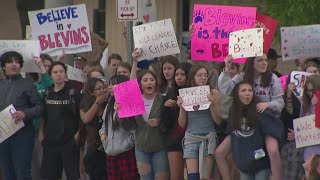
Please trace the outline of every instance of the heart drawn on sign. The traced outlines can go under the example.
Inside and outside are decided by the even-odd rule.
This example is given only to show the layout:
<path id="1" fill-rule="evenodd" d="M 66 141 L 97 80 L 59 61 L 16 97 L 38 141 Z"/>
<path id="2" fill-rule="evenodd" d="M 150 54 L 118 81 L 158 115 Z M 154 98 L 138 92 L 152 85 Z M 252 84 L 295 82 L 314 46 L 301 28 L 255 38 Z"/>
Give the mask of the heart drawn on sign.
<path id="1" fill-rule="evenodd" d="M 71 27 L 71 24 L 67 24 L 67 26 L 70 30 Z"/>
<path id="2" fill-rule="evenodd" d="M 198 111 L 200 107 L 200 105 L 195 105 L 197 106 L 193 106 L 193 109 L 196 111 Z"/>
<path id="3" fill-rule="evenodd" d="M 145 23 L 149 23 L 150 17 L 150 15 L 148 14 L 146 15 L 144 15 L 143 18 L 145 22 Z"/>

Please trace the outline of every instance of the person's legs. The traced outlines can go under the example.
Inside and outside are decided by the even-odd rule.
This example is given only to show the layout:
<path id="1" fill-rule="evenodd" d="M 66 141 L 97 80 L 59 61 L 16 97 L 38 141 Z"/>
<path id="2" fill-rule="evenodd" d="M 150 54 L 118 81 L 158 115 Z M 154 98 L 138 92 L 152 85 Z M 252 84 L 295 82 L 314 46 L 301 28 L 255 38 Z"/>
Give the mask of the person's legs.
<path id="1" fill-rule="evenodd" d="M 0 168 L 2 171 L 2 173 L 3 179 L 7 180 L 8 179 L 16 179 L 16 177 L 13 164 L 12 165 L 11 154 L 11 139 L 13 138 L 10 138 L 0 144 Z"/>
<path id="2" fill-rule="evenodd" d="M 17 132 L 12 140 L 11 145 L 11 157 L 16 174 L 17 178 L 17 180 L 30 180 L 32 179 L 31 172 L 31 164 L 34 145 L 34 131 L 32 126 L 31 125 L 27 125 L 27 126 L 23 128 Z"/>
<path id="3" fill-rule="evenodd" d="M 152 165 L 152 153 L 147 153 L 140 150 L 136 148 L 135 151 L 135 152 L 137 163 L 138 172 L 139 172 L 141 180 L 147 180 L 154 179 L 154 173 Z"/>
<path id="4" fill-rule="evenodd" d="M 254 174 L 245 173 L 240 171 L 240 180 L 255 180 Z"/>
<path id="5" fill-rule="evenodd" d="M 80 150 L 74 139 L 71 140 L 63 146 L 62 155 L 62 161 L 63 167 L 65 170 L 66 175 L 68 180 L 78 180 L 80 177 L 79 166 Z"/>
<path id="6" fill-rule="evenodd" d="M 188 180 L 198 180 L 200 179 L 199 168 L 199 160 L 197 159 L 186 159 L 187 170 L 188 174 Z"/>
<path id="7" fill-rule="evenodd" d="M 34 139 L 35 144 L 34 145 L 33 155 L 32 164 L 32 179 L 35 180 L 40 180 L 40 170 L 41 166 L 42 152 L 42 146 L 38 139 L 38 136 L 35 136 Z"/>
<path id="8" fill-rule="evenodd" d="M 139 174 L 137 168 L 136 160 L 135 155 L 134 149 L 132 149 L 119 155 L 118 163 L 120 167 L 120 172 L 122 180 L 123 179 L 138 180 L 140 179 Z"/>
<path id="9" fill-rule="evenodd" d="M 119 169 L 118 165 L 119 167 L 118 156 L 113 156 L 107 155 L 107 168 L 108 180 L 121 180 L 121 176 L 120 167 Z"/>
<path id="10" fill-rule="evenodd" d="M 217 165 L 221 174 L 223 180 L 231 180 L 230 169 L 230 168 L 228 165 L 227 157 L 229 153 L 230 155 L 231 153 L 231 137 L 229 134 L 218 147 L 215 152 L 215 156 L 217 163 Z"/>
<path id="11" fill-rule="evenodd" d="M 172 152 L 168 152 L 168 157 L 170 169 L 170 176 L 171 180 L 180 180 L 184 178 L 184 166 L 183 153 L 179 151 L 170 151 Z"/>
<path id="12" fill-rule="evenodd" d="M 154 152 L 152 155 L 152 166 L 154 171 L 155 177 L 155 179 L 160 180 L 165 180 L 169 179 L 169 164 L 168 160 L 167 151 L 166 150 L 162 150 L 158 152 Z"/>
<path id="13" fill-rule="evenodd" d="M 266 146 L 268 153 L 270 159 L 271 169 L 272 180 L 281 180 L 282 178 L 282 166 L 279 149 L 278 141 L 274 137 L 267 135 L 265 139 L 266 145 Z"/>
<path id="14" fill-rule="evenodd" d="M 255 180 L 269 180 L 270 176 L 270 169 L 264 169 L 262 170 L 261 170 L 255 173 Z"/>
<path id="15" fill-rule="evenodd" d="M 44 143 L 43 144 L 43 154 L 41 164 L 40 175 L 41 179 L 53 180 L 56 179 L 61 179 L 62 175 L 62 171 L 63 169 L 62 164 L 61 153 L 61 149 L 62 147 L 49 146 L 48 144 Z"/>

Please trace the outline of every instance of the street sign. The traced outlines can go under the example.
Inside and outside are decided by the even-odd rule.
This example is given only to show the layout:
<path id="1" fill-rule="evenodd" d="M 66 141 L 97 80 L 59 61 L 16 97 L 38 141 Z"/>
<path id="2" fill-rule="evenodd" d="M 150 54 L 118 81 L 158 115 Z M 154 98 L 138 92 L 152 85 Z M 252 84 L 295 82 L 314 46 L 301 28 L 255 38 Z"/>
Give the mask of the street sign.
<path id="1" fill-rule="evenodd" d="M 130 21 L 138 19 L 138 0 L 117 0 L 117 17 L 118 21 Z"/>

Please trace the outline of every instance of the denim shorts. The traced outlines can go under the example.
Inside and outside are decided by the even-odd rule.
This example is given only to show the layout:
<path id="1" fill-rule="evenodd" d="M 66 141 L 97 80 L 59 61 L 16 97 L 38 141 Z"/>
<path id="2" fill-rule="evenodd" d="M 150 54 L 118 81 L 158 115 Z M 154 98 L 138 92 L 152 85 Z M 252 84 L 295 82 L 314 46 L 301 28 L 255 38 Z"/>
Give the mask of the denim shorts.
<path id="1" fill-rule="evenodd" d="M 147 164 L 149 164 L 151 167 L 150 173 L 143 175 L 140 174 L 140 178 L 143 180 L 155 179 L 155 176 L 160 173 L 165 172 L 169 172 L 169 164 L 168 160 L 167 151 L 166 150 L 162 150 L 157 152 L 144 152 L 136 148 L 135 149 L 135 154 L 137 162 L 141 162 Z"/>
<path id="2" fill-rule="evenodd" d="M 243 180 L 269 180 L 270 175 L 271 173 L 270 169 L 263 169 L 254 173 L 245 173 L 240 171 L 240 179 Z"/>
<path id="3" fill-rule="evenodd" d="M 199 159 L 199 150 L 201 142 L 196 142 L 198 143 L 187 144 L 183 145 L 183 158 L 186 159 Z M 207 156 L 208 156 L 208 140 L 204 148 L 204 155 Z M 195 135 L 204 136 L 205 136 L 209 133 L 198 133 Z M 185 141 L 181 142 L 184 143 L 184 142 Z"/>

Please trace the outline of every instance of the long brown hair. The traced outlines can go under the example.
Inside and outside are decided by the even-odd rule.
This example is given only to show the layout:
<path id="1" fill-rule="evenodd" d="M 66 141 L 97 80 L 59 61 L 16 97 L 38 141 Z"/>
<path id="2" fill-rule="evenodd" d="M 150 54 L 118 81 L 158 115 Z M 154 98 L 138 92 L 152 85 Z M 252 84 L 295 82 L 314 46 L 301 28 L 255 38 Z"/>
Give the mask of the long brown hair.
<path id="1" fill-rule="evenodd" d="M 248 57 L 244 66 L 244 80 L 250 82 L 253 86 L 254 82 L 254 70 L 255 72 L 254 66 L 254 62 L 256 58 L 257 57 L 250 57 L 249 59 Z M 264 88 L 268 87 L 270 85 L 272 78 L 272 74 L 271 69 L 270 71 L 268 67 L 266 71 L 266 72 L 261 74 L 261 83 Z"/>
<path id="2" fill-rule="evenodd" d="M 256 109 L 257 99 L 254 95 L 252 100 L 249 105 L 244 105 L 240 100 L 239 96 L 240 86 L 246 84 L 251 86 L 253 91 L 253 86 L 250 82 L 246 81 L 242 81 L 237 84 L 233 90 L 232 94 L 233 98 L 233 103 L 230 109 L 229 113 L 230 123 L 232 130 L 239 130 L 242 122 L 240 121 L 243 117 L 247 119 L 248 126 L 252 127 L 255 126 L 256 122 L 258 118 L 258 113 Z"/>
<path id="3" fill-rule="evenodd" d="M 165 63 L 168 63 L 173 65 L 174 67 L 174 73 L 179 64 L 179 62 L 177 58 L 171 55 L 167 55 L 169 56 L 164 56 L 159 58 L 159 61 L 162 63 L 161 68 L 160 79 L 161 77 L 160 81 L 161 79 L 160 91 L 166 91 L 165 90 L 165 88 L 168 87 L 168 82 L 165 77 L 163 73 L 163 67 Z M 173 77 L 174 79 L 174 74 Z M 161 92 L 163 93 L 165 92 Z"/>
<path id="4" fill-rule="evenodd" d="M 303 89 L 302 104 L 302 108 L 303 114 L 307 113 L 309 110 L 311 103 L 311 98 L 313 97 L 309 97 L 307 93 L 307 86 L 308 84 L 312 84 L 314 92 L 318 90 L 320 90 L 320 75 L 315 74 L 310 76 L 308 76 Z"/>
<path id="5" fill-rule="evenodd" d="M 317 170 L 317 169 L 320 164 L 319 161 L 320 163 L 320 155 L 318 154 L 314 155 L 314 156 L 311 161 L 310 170 L 307 180 L 320 180 L 320 174 Z"/>

